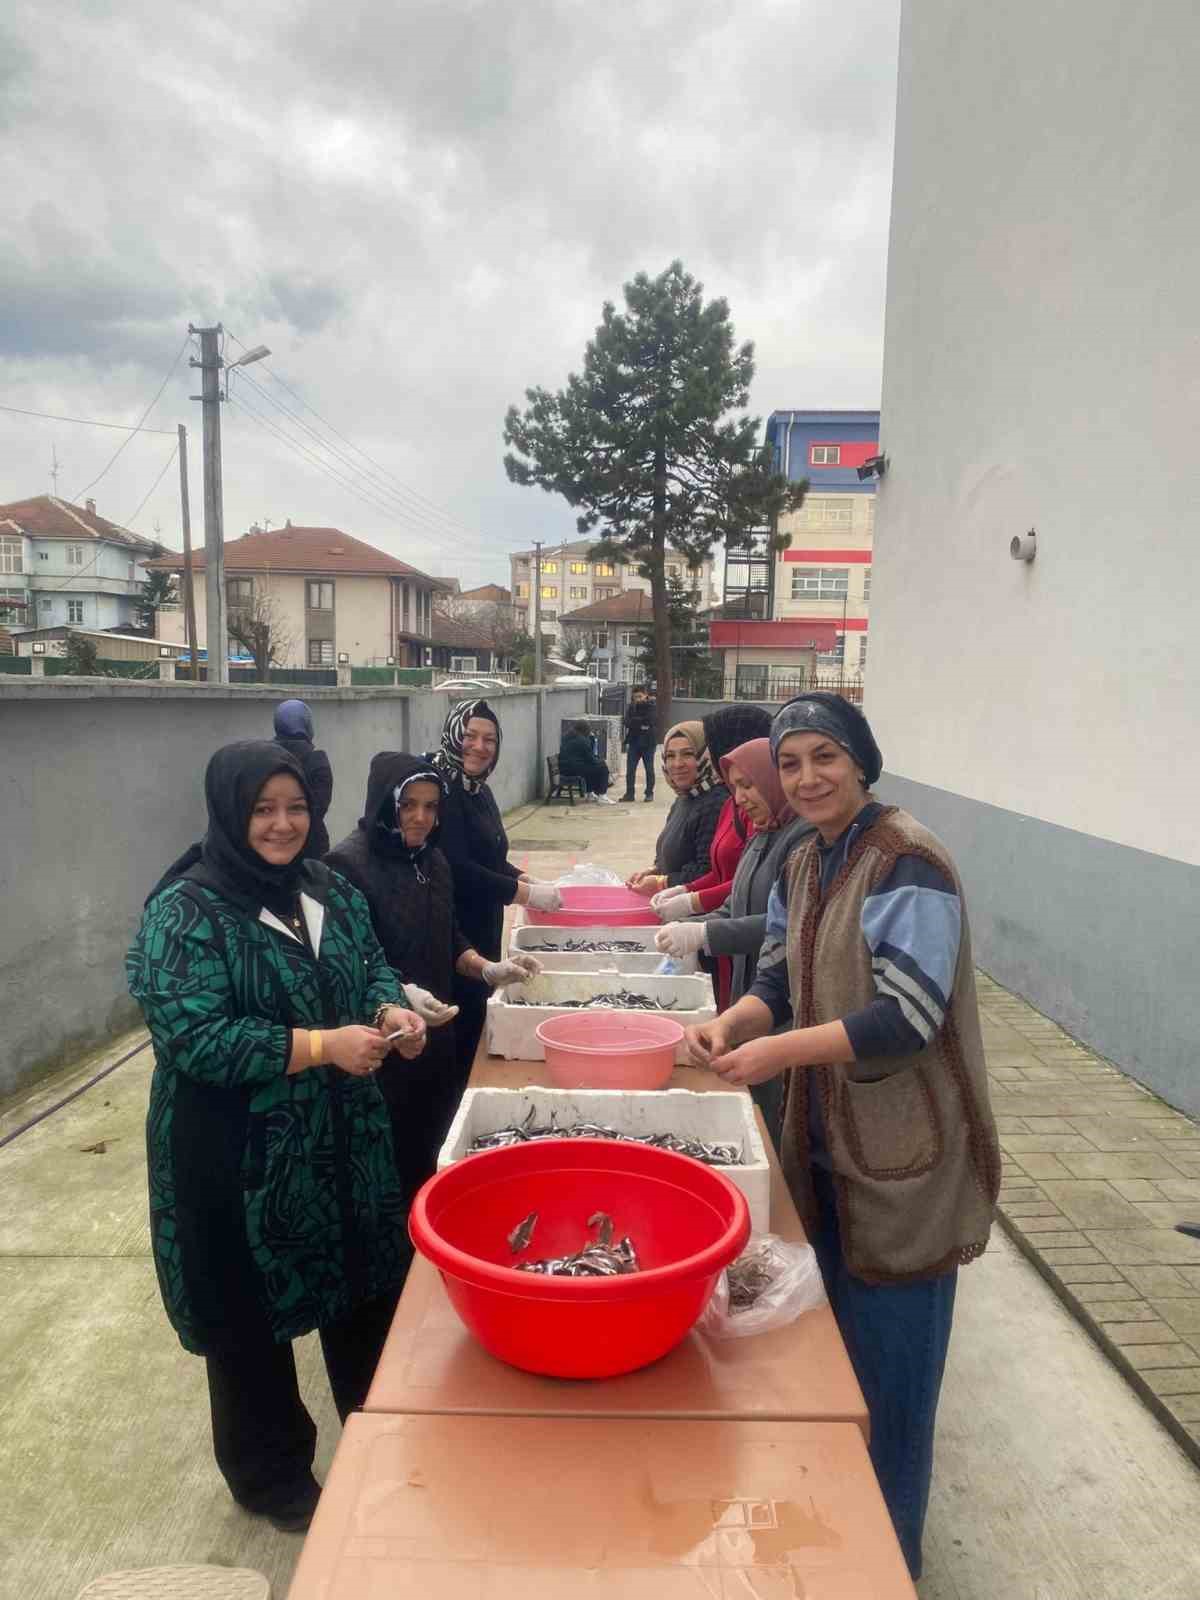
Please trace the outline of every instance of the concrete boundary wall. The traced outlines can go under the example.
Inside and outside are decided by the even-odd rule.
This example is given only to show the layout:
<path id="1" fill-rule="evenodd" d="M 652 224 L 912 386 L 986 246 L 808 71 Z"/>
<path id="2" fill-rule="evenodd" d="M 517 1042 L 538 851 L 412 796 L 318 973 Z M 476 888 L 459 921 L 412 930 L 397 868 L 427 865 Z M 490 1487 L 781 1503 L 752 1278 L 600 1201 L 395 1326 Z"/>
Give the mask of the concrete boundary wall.
<path id="1" fill-rule="evenodd" d="M 0 681 L 0 1099 L 138 1019 L 137 1009 L 126 993 L 123 960 L 145 897 L 166 866 L 204 832 L 203 771 L 213 750 L 232 740 L 271 736 L 273 707 L 291 694 L 288 689 L 117 680 L 8 678 Z M 379 749 L 435 749 L 446 711 L 461 695 L 422 690 L 313 688 L 301 692 L 313 709 L 318 744 L 329 752 L 336 784 L 327 826 L 333 843 L 350 831 L 361 813 L 370 758 Z M 586 690 L 553 687 L 489 693 L 503 726 L 503 755 L 492 786 L 502 811 L 535 798 L 544 788 L 543 748 L 554 753 L 560 718 L 586 713 Z"/>
<path id="2" fill-rule="evenodd" d="M 877 788 L 880 797 L 908 810 L 946 842 L 963 879 L 976 964 L 1000 983 L 1020 994 L 1073 1035 L 1190 1116 L 1200 1115 L 1200 1080 L 1195 1067 L 1200 1029 L 1200 989 L 1195 976 L 1195 953 L 1200 947 L 1200 868 L 1102 839 L 886 773 Z"/>

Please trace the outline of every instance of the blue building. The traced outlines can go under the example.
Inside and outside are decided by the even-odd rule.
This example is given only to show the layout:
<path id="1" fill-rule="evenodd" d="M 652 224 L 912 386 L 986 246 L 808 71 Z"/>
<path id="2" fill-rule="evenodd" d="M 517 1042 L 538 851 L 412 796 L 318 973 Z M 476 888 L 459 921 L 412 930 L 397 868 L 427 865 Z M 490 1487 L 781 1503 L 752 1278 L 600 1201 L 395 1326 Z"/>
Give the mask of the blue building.
<path id="1" fill-rule="evenodd" d="M 766 426 L 766 442 L 774 447 L 775 469 L 794 481 L 809 477 L 814 495 L 838 490 L 874 494 L 875 479 L 859 480 L 856 469 L 878 453 L 879 410 L 782 410 L 771 413 Z"/>

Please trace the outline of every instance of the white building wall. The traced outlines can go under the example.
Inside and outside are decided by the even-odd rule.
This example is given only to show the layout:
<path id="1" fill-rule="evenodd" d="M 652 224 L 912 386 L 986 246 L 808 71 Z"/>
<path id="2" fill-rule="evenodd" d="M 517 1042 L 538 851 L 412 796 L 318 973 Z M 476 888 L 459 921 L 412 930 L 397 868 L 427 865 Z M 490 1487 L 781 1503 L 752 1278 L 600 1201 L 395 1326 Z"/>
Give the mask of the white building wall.
<path id="1" fill-rule="evenodd" d="M 1178 1102 L 1200 1109 L 1193 1062 L 1200 1003 L 1189 956 L 1200 939 L 1200 836 L 1195 797 L 1200 771 L 1200 635 L 1194 616 L 1197 571 L 1195 445 L 1200 383 L 1195 264 L 1200 257 L 1200 195 L 1186 173 L 1200 141 L 1200 9 L 1184 0 L 1092 0 L 1085 6 L 1014 0 L 1003 6 L 964 5 L 961 0 L 904 0 L 881 430 L 889 468 L 878 495 L 866 707 L 884 753 L 890 794 L 922 814 L 952 845 L 965 879 L 981 964 Z M 1009 559 L 1009 540 L 1034 527 L 1039 551 L 1031 566 Z"/>
<path id="2" fill-rule="evenodd" d="M 907 777 L 1142 849 L 1200 864 L 1194 793 L 1200 774 L 1200 742 L 1195 738 L 1200 652 L 1192 581 L 1200 571 L 1195 519 L 1196 419 L 1200 403 L 1200 348 L 1195 325 L 1200 199 L 1183 170 L 1200 143 L 1200 102 L 1193 69 L 1200 50 L 1200 10 L 1191 4 L 1093 0 L 1084 8 L 1018 0 L 1001 7 L 926 0 L 904 6 L 881 441 L 891 466 L 879 492 L 868 704 L 889 762 Z M 1037 527 L 1038 559 L 1027 567 L 1008 558 L 1009 540 Z"/>

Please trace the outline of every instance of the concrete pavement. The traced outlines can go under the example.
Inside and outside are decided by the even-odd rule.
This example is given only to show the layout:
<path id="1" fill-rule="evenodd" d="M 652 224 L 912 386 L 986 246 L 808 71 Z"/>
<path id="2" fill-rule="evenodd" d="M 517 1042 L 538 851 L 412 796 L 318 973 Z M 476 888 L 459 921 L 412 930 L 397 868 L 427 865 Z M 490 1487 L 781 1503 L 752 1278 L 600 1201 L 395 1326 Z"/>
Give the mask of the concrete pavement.
<path id="1" fill-rule="evenodd" d="M 151 1062 L 147 1049 L 0 1151 L 0 1291 L 5 1309 L 0 1375 L 0 1595 L 29 1600 L 70 1600 L 93 1576 L 113 1569 L 192 1561 L 258 1567 L 283 1597 L 301 1543 L 234 1508 L 211 1460 L 203 1363 L 181 1351 L 162 1314 L 148 1250 L 142 1125 Z M 1193 1600 L 1200 1592 L 1200 1474 L 1099 1347 L 999 1229 L 983 1259 L 962 1274 L 939 1431 L 922 1600 Z M 1081 1176 L 1066 1162 L 1089 1155 L 1128 1154 L 1198 1162 L 1171 1112 L 1102 1063 L 1084 1060 L 1053 1025 L 985 980 L 982 994 L 996 1101 L 1006 1147 L 1005 1205 L 1022 1240 L 1080 1233 L 1085 1243 L 1046 1243 L 1043 1251 L 1096 1250 L 1100 1261 L 1042 1263 L 1072 1274 L 1062 1285 L 1102 1330 L 1096 1306 L 1148 1306 L 1118 1323 L 1153 1327 L 1154 1341 L 1115 1350 L 1187 1346 L 1178 1365 L 1134 1367 L 1174 1399 L 1200 1366 L 1195 1344 L 1164 1315 L 1200 1291 L 1200 1245 L 1177 1236 L 1187 1256 L 1166 1238 L 1161 1213 L 1139 1211 L 1128 1227 L 1071 1214 L 1079 1192 L 1047 1185 L 1106 1184 L 1131 1206 L 1171 1206 L 1170 1177 Z M 545 876 L 576 859 L 596 860 L 623 872 L 648 863 L 667 806 L 664 792 L 653 806 L 526 808 L 508 818 L 515 856 Z M 0 1115 L 0 1139 L 140 1042 L 136 1033 L 76 1065 Z M 298 1343 L 301 1386 L 320 1430 L 318 1473 L 327 1466 L 338 1432 L 314 1338 Z M 1157 1126 L 1131 1147 L 1103 1148 L 1121 1119 Z M 1087 1148 L 1012 1148 L 1013 1140 L 1083 1138 Z M 1066 1173 L 1030 1171 L 1031 1156 L 1059 1159 Z M 1155 1185 L 1157 1199 L 1114 1187 L 1139 1181 Z M 1048 1119 L 1071 1123 L 1070 1133 L 1032 1126 Z M 1019 1228 L 1045 1215 L 1055 1227 Z M 1109 1124 L 1080 1133 L 1086 1117 Z M 1056 1216 L 1023 1209 L 1052 1205 Z M 1179 1336 L 1162 1339 L 1159 1322 Z"/>

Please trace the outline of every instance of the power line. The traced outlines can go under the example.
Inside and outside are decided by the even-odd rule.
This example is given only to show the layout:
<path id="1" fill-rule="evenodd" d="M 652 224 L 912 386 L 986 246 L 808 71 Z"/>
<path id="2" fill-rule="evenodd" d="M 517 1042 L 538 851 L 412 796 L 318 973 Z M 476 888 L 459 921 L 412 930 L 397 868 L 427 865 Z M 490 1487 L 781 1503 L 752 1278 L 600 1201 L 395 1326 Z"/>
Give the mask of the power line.
<path id="1" fill-rule="evenodd" d="M 380 486 L 393 495 L 398 493 L 412 501 L 415 509 L 428 519 L 431 515 L 438 518 L 456 532 L 468 534 L 473 538 L 481 538 L 482 530 L 469 527 L 407 484 L 393 472 L 383 466 L 346 436 L 269 366 L 264 367 L 268 375 L 284 389 L 349 448 L 366 461 L 372 470 L 369 475 L 380 480 Z M 255 385 L 263 397 L 306 427 L 302 420 Z M 235 334 L 229 334 L 242 350 L 246 348 Z M 358 472 L 365 471 L 358 464 L 347 461 Z M 324 447 L 333 452 L 335 448 L 326 443 Z M 242 376 L 247 377 L 243 369 Z"/>
<path id="2" fill-rule="evenodd" d="M 360 479 L 356 481 L 319 456 L 308 446 L 270 418 L 265 416 L 241 396 L 230 397 L 229 404 L 248 415 L 291 449 L 303 457 L 337 484 L 359 497 L 362 501 L 391 519 L 407 522 L 411 528 L 426 535 L 440 530 L 432 529 L 409 508 L 383 499 L 383 491 Z"/>
<path id="3" fill-rule="evenodd" d="M 100 473 L 74 497 L 77 503 L 81 496 L 96 485 L 109 471 L 135 434 L 140 431 L 146 420 L 157 404 L 175 371 L 191 337 L 190 331 L 185 337 L 170 367 L 154 397 L 146 409 L 138 425 L 121 444 Z"/>
<path id="4" fill-rule="evenodd" d="M 85 419 L 44 413 L 6 405 L 0 405 L 0 411 L 42 419 L 111 429 L 133 433 L 141 432 L 150 435 L 174 436 L 169 430 L 144 428 L 139 425 L 122 425 L 96 419 Z"/>
<path id="5" fill-rule="evenodd" d="M 179 446 L 177 440 L 173 450 L 151 486 L 133 514 L 123 526 L 131 527 L 157 488 L 162 479 L 177 457 Z"/>

